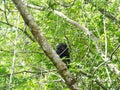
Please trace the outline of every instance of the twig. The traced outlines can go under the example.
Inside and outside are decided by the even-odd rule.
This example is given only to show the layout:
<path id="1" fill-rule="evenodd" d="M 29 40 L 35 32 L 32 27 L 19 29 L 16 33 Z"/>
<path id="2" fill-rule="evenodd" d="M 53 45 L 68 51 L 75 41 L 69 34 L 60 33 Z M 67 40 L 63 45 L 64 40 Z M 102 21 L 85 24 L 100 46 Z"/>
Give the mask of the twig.
<path id="1" fill-rule="evenodd" d="M 111 54 L 110 59 L 111 60 L 113 56 L 120 46 L 120 42 L 119 45 L 115 48 Z"/>
<path id="2" fill-rule="evenodd" d="M 20 28 L 18 28 L 20 30 L 29 38 L 34 42 L 35 42 L 35 39 L 31 36 L 29 35 L 27 31 Z M 16 26 L 15 26 L 11 24 L 6 22 L 0 21 L 0 23 L 6 24 L 6 25 L 17 28 Z"/>
<path id="3" fill-rule="evenodd" d="M 107 89 L 102 83 L 97 80 L 94 81 L 104 90 L 108 90 Z"/>
<path id="4" fill-rule="evenodd" d="M 115 48 L 111 54 L 110 59 L 109 59 L 105 61 L 100 64 L 99 65 L 95 70 L 93 74 L 95 74 L 95 73 L 101 66 L 105 64 L 109 61 L 112 60 L 112 57 L 116 51 L 117 51 L 120 46 L 120 42 L 119 45 Z"/>

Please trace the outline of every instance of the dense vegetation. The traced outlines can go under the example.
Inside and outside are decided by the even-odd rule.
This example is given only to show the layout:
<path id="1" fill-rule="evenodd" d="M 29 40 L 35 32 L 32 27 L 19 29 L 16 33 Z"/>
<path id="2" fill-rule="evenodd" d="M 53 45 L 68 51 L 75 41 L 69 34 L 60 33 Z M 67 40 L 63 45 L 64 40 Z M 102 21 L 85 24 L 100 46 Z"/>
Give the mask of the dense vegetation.
<path id="1" fill-rule="evenodd" d="M 75 80 L 75 85 L 76 90 L 119 90 L 120 88 L 120 44 L 120 0 L 22 0 L 26 6 L 25 10 L 26 12 L 26 8 L 32 16 L 35 21 L 40 29 L 40 31 L 51 45 L 55 50 L 57 45 L 60 43 L 65 43 L 68 45 L 70 52 L 70 58 L 71 62 L 68 70 L 72 76 Z M 59 73 L 59 68 L 56 68 L 56 65 L 51 62 L 49 55 L 44 50 L 44 46 L 38 44 L 37 38 L 31 33 L 32 27 L 28 26 L 29 22 L 25 23 L 24 17 L 22 15 L 13 2 L 11 2 L 15 0 L 0 0 L 0 60 L 0 90 L 33 90 L 67 90 L 72 89 L 67 82 L 63 79 L 66 79 Z"/>

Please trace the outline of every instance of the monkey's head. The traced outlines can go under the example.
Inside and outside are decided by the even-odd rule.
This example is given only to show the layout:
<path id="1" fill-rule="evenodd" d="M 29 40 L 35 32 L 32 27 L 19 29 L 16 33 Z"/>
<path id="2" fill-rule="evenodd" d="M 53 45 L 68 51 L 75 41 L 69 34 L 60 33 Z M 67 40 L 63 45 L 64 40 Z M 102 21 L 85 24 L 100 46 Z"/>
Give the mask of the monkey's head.
<path id="1" fill-rule="evenodd" d="M 59 43 L 61 44 L 57 45 L 57 51 L 56 49 L 57 54 L 61 57 L 59 58 L 66 57 L 68 58 L 69 57 L 69 53 L 67 45 L 64 43 Z"/>
<path id="2" fill-rule="evenodd" d="M 61 43 L 57 46 L 57 50 L 59 50 L 61 52 L 67 49 L 68 49 L 66 44 L 65 43 Z"/>
<path id="3" fill-rule="evenodd" d="M 70 62 L 70 56 L 69 51 L 67 45 L 68 44 L 63 43 L 59 43 L 61 44 L 57 45 L 56 53 L 58 54 L 60 58 L 63 58 L 63 62 L 68 66 L 69 69 L 69 65 L 68 65 Z"/>

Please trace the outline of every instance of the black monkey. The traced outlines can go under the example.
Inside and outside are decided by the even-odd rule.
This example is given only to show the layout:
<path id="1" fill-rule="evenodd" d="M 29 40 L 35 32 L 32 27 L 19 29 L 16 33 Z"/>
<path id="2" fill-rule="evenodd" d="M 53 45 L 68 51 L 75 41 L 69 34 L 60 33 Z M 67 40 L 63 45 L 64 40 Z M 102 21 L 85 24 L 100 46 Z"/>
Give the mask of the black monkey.
<path id="1" fill-rule="evenodd" d="M 61 44 L 57 45 L 56 53 L 58 54 L 60 58 L 63 58 L 63 62 L 69 67 L 68 65 L 70 62 L 70 55 L 69 50 L 66 44 L 64 43 L 59 43 Z"/>

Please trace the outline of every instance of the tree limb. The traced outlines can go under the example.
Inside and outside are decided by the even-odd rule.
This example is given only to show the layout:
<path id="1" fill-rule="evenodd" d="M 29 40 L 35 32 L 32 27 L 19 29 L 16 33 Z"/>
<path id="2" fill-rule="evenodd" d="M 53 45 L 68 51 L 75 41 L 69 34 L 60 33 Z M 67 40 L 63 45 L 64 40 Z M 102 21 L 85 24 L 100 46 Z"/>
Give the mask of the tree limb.
<path id="1" fill-rule="evenodd" d="M 73 78 L 69 71 L 68 71 L 66 66 L 59 57 L 48 42 L 47 41 L 46 39 L 43 35 L 40 29 L 36 23 L 35 23 L 34 19 L 30 14 L 26 8 L 26 7 L 22 1 L 20 0 L 12 0 L 13 2 L 16 6 L 23 18 L 25 22 L 31 30 L 32 33 L 38 43 L 42 48 L 46 55 L 47 56 L 48 56 L 50 60 L 51 60 L 58 70 L 60 74 L 65 81 L 68 87 L 72 90 L 78 90 L 76 86 L 75 79 L 73 79 Z"/>

